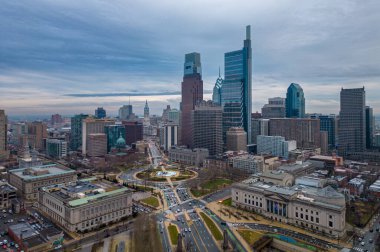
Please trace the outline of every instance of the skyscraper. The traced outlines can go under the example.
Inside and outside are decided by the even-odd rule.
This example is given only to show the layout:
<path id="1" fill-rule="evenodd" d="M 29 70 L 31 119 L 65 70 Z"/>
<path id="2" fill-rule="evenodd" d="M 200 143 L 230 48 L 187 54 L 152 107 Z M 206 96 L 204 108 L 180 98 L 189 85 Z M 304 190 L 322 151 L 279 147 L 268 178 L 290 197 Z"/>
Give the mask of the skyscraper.
<path id="1" fill-rule="evenodd" d="M 320 130 L 322 131 L 326 131 L 328 135 L 328 148 L 333 150 L 336 146 L 336 141 L 338 129 L 338 118 L 334 115 L 323 115 L 315 114 L 310 116 L 311 119 L 319 119 L 320 121 Z"/>
<path id="2" fill-rule="evenodd" d="M 226 147 L 227 151 L 247 151 L 247 135 L 243 128 L 239 127 L 232 127 L 227 131 L 226 136 Z"/>
<path id="3" fill-rule="evenodd" d="M 375 122 L 373 114 L 373 108 L 366 106 L 365 110 L 366 116 L 366 147 L 367 149 L 371 149 L 374 145 L 374 138 Z"/>
<path id="4" fill-rule="evenodd" d="M 128 120 L 132 117 L 135 117 L 134 116 L 132 109 L 132 105 L 123 105 L 123 106 L 119 108 L 119 119 L 122 120 Z M 133 119 L 135 118 L 131 118 Z"/>
<path id="5" fill-rule="evenodd" d="M 149 126 L 150 124 L 149 111 L 149 107 L 146 99 L 146 103 L 144 109 L 144 126 Z"/>
<path id="6" fill-rule="evenodd" d="M 270 135 L 269 134 L 269 119 L 253 119 L 252 117 L 251 121 L 252 141 L 250 141 L 254 144 L 257 144 L 257 136 L 261 135 L 266 136 Z"/>
<path id="7" fill-rule="evenodd" d="M 279 97 L 275 97 L 273 98 L 269 98 L 268 100 L 268 104 L 265 104 L 262 108 L 262 118 L 267 118 L 265 119 L 274 118 L 284 118 L 286 114 L 285 101 L 287 99 Z"/>
<path id="8" fill-rule="evenodd" d="M 366 146 L 366 133 L 365 129 L 366 125 L 365 106 L 365 91 L 364 87 L 362 88 L 346 89 L 342 89 L 340 93 L 340 109 L 339 130 L 338 134 L 339 136 L 339 140 L 338 147 L 339 155 L 346 156 L 350 152 L 361 152 L 365 150 Z"/>
<path id="9" fill-rule="evenodd" d="M 36 122 L 27 123 L 28 127 L 28 137 L 29 143 L 32 147 L 37 149 L 38 150 L 44 150 L 45 148 L 44 140 L 47 139 L 47 125 L 43 122 L 36 121 Z"/>
<path id="10" fill-rule="evenodd" d="M 192 140 L 193 138 L 191 132 L 192 127 L 191 124 L 191 112 L 195 107 L 198 101 L 203 101 L 203 86 L 201 64 L 200 57 L 200 53 L 194 53 L 185 54 L 184 73 L 183 80 L 181 90 L 182 95 L 181 108 L 181 124 L 181 144 L 189 147 L 193 146 Z"/>
<path id="11" fill-rule="evenodd" d="M 71 130 L 70 145 L 70 149 L 73 151 L 77 151 L 80 146 L 81 148 L 82 144 L 82 120 L 88 117 L 88 115 L 86 114 L 78 114 L 80 115 L 75 115 L 75 116 L 71 118 Z"/>
<path id="12" fill-rule="evenodd" d="M 0 160 L 8 159 L 9 153 L 7 149 L 7 118 L 4 110 L 0 110 Z"/>
<path id="13" fill-rule="evenodd" d="M 95 111 L 95 117 L 99 119 L 105 118 L 106 116 L 106 110 L 102 107 L 98 107 Z"/>
<path id="14" fill-rule="evenodd" d="M 305 102 L 304 93 L 302 88 L 299 84 L 295 83 L 291 83 L 287 90 L 286 103 L 286 117 L 289 118 L 304 118 L 305 116 Z"/>
<path id="15" fill-rule="evenodd" d="M 223 78 L 222 80 L 220 73 L 220 67 L 219 70 L 219 76 L 216 81 L 213 90 L 212 101 L 216 104 L 221 105 L 221 90 L 223 82 Z"/>
<path id="16" fill-rule="evenodd" d="M 208 149 L 210 157 L 215 157 L 222 154 L 223 150 L 222 125 L 222 109 L 219 105 L 214 103 L 211 101 L 202 101 L 197 104 L 195 108 L 192 112 L 192 123 L 193 127 L 192 134 L 194 138 L 193 140 L 194 148 L 204 148 Z"/>
<path id="17" fill-rule="evenodd" d="M 117 141 L 121 136 L 124 140 L 126 137 L 126 133 L 125 126 L 120 124 L 116 125 L 109 125 L 105 126 L 104 131 L 105 135 L 106 133 L 107 141 L 107 152 L 110 152 L 112 148 L 117 146 Z"/>
<path id="18" fill-rule="evenodd" d="M 87 144 L 89 144 L 89 140 L 88 136 L 91 134 L 104 134 L 105 130 L 105 126 L 110 125 L 114 125 L 116 120 L 112 119 L 101 119 L 87 118 L 82 121 L 82 153 L 83 155 L 87 154 L 87 152 L 90 146 Z M 106 141 L 105 148 L 106 150 L 107 148 L 107 140 L 104 141 Z M 106 139 L 106 135 L 104 138 Z"/>
<path id="19" fill-rule="evenodd" d="M 225 78 L 223 83 L 221 95 L 223 110 L 223 136 L 225 137 L 226 132 L 232 127 L 242 127 L 247 133 L 248 143 L 251 143 L 251 121 L 252 99 L 252 53 L 250 35 L 250 26 L 246 26 L 246 38 L 244 41 L 244 45 L 243 49 L 226 53 L 224 58 L 225 62 Z"/>

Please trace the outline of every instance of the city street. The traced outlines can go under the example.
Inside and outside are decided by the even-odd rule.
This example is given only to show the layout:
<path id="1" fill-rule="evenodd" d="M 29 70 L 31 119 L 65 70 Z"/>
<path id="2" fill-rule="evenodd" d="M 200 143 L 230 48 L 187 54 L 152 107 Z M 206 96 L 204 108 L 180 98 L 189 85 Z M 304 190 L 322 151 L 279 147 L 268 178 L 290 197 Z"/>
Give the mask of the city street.
<path id="1" fill-rule="evenodd" d="M 363 236 L 361 236 L 351 251 L 354 252 L 364 252 L 366 251 L 371 252 L 375 251 L 375 245 L 376 241 L 379 236 L 380 228 L 380 216 L 379 214 L 375 216 L 371 222 L 369 230 L 365 232 Z"/>

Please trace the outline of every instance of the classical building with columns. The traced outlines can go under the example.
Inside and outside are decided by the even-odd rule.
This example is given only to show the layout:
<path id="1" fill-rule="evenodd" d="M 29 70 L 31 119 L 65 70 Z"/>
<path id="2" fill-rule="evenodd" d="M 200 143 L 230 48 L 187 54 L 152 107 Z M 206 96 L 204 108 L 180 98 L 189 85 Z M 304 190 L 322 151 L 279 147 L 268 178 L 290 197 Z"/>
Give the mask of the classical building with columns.
<path id="1" fill-rule="evenodd" d="M 346 208 L 344 195 L 329 186 L 322 188 L 315 188 L 297 185 L 290 187 L 280 186 L 262 182 L 257 179 L 249 179 L 240 183 L 235 183 L 232 187 L 232 201 L 234 206 L 254 211 L 276 221 L 292 224 L 311 231 L 327 235 L 336 238 L 344 236 L 345 232 L 345 216 Z"/>

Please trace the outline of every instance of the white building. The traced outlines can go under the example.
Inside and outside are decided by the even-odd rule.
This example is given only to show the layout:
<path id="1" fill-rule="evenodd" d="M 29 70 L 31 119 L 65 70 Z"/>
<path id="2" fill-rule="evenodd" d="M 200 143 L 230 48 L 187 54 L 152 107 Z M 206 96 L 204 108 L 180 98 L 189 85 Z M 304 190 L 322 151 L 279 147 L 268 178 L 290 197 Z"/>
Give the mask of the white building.
<path id="1" fill-rule="evenodd" d="M 132 214 L 132 194 L 131 190 L 125 187 L 116 188 L 113 186 L 105 187 L 106 183 L 97 183 L 97 181 L 90 181 L 79 181 L 66 186 L 62 185 L 56 185 L 42 188 L 39 192 L 39 208 L 52 220 L 70 232 L 87 231 L 111 224 L 119 222 Z"/>
<path id="2" fill-rule="evenodd" d="M 311 230 L 313 232 L 324 234 L 337 238 L 342 237 L 345 233 L 345 217 L 346 207 L 345 196 L 329 186 L 322 188 L 316 188 L 301 186 L 286 187 L 269 184 L 257 181 L 257 179 L 252 179 L 239 183 L 233 184 L 231 193 L 233 205 L 253 211 L 257 212 L 275 221 L 293 224 L 302 228 Z"/>
<path id="3" fill-rule="evenodd" d="M 209 155 L 209 153 L 208 149 L 200 148 L 196 148 L 192 150 L 193 149 L 182 148 L 176 147 L 178 148 L 173 148 L 169 149 L 169 157 L 170 161 L 175 162 L 182 163 L 180 164 L 194 165 L 199 167 Z"/>
<path id="4" fill-rule="evenodd" d="M 251 155 L 243 155 L 245 156 L 240 156 L 232 157 L 232 162 L 233 168 L 239 169 L 249 174 L 253 174 L 264 171 L 263 170 L 264 162 L 260 157 L 256 157 Z"/>
<path id="5" fill-rule="evenodd" d="M 286 141 L 284 137 L 278 136 L 268 136 L 260 135 L 258 136 L 257 137 L 257 153 L 260 154 L 269 154 L 287 159 L 289 155 L 289 151 L 295 150 L 296 148 L 296 141 L 292 140 L 293 141 Z"/>

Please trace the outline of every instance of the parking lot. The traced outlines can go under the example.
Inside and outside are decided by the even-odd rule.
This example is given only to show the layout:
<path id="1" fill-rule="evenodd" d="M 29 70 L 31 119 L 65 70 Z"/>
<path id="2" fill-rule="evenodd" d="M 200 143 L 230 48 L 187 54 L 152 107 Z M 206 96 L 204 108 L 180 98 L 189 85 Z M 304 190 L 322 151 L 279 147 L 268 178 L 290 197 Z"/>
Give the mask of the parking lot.
<path id="1" fill-rule="evenodd" d="M 150 208 L 137 203 L 133 203 L 133 208 L 132 206 L 133 212 L 144 213 L 151 213 L 152 211 L 152 209 Z"/>

